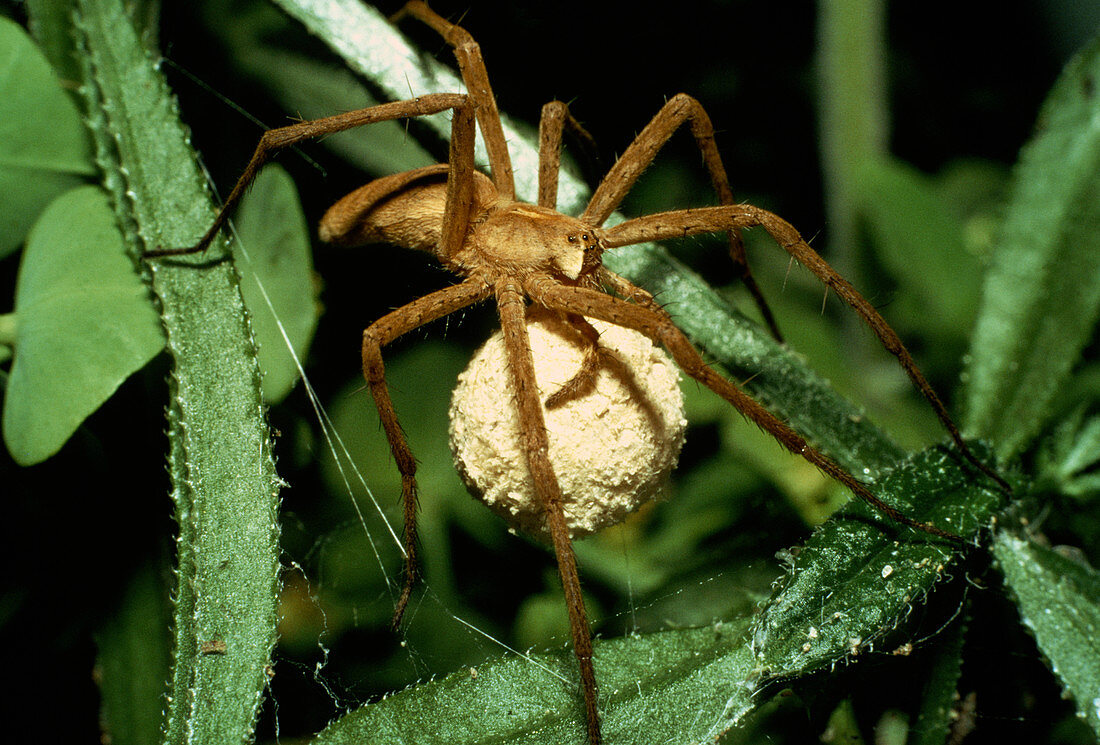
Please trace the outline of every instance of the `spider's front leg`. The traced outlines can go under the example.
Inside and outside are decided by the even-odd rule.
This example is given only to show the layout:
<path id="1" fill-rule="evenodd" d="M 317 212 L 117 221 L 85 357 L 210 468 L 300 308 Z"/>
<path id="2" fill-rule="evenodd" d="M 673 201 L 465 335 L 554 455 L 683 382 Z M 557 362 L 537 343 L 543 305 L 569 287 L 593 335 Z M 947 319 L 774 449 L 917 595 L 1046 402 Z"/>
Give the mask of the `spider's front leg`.
<path id="1" fill-rule="evenodd" d="M 946 408 L 895 331 L 869 302 L 842 276 L 811 248 L 792 225 L 773 213 L 750 205 L 730 205 L 672 211 L 629 220 L 603 231 L 602 240 L 609 249 L 639 243 L 740 228 L 763 227 L 781 248 L 815 275 L 824 284 L 830 288 L 856 312 L 903 368 L 913 384 L 929 404 L 963 456 L 1008 493 L 1012 488 L 993 468 L 979 459 L 966 443 Z"/>
<path id="2" fill-rule="evenodd" d="M 538 193 L 537 202 L 539 206 L 556 209 L 562 144 L 564 131 L 568 130 L 590 155 L 594 158 L 596 151 L 595 140 L 569 112 L 568 105 L 560 101 L 551 101 L 542 107 L 539 124 L 539 150 Z"/>
<path id="3" fill-rule="evenodd" d="M 963 539 L 948 531 L 913 519 L 879 499 L 862 483 L 831 459 L 808 444 L 801 435 L 715 370 L 707 365 L 697 350 L 662 309 L 632 303 L 589 288 L 567 286 L 536 278 L 525 285 L 532 300 L 554 310 L 577 313 L 638 331 L 664 346 L 685 373 L 709 388 L 728 402 L 749 420 L 771 435 L 791 453 L 801 456 L 831 478 L 847 487 L 857 496 L 893 520 L 918 530 L 965 544 Z"/>
<path id="4" fill-rule="evenodd" d="M 399 626 L 418 577 L 416 509 L 417 505 L 416 462 L 401 427 L 389 394 L 381 351 L 382 347 L 409 331 L 487 298 L 491 292 L 490 286 L 481 279 L 469 279 L 464 282 L 429 294 L 389 313 L 368 327 L 363 333 L 362 354 L 363 373 L 375 402 L 383 428 L 402 479 L 402 493 L 404 536 L 404 582 L 401 594 L 396 604 L 392 623 L 395 628 Z"/>
<path id="5" fill-rule="evenodd" d="M 705 110 L 697 100 L 681 92 L 668 101 L 627 148 L 601 182 L 592 196 L 580 219 L 593 225 L 602 225 L 622 201 L 644 171 L 675 132 L 686 123 L 689 127 L 711 179 L 713 189 L 721 205 L 734 205 L 734 199 L 728 176 L 717 147 L 713 125 Z M 739 227 L 735 225 L 726 228 L 729 245 L 729 254 L 741 281 L 749 291 L 773 337 L 782 343 L 782 336 L 772 313 L 750 269 Z"/>
<path id="6" fill-rule="evenodd" d="M 467 31 L 435 13 L 426 3 L 419 0 L 410 0 L 396 13 L 391 16 L 391 21 L 396 22 L 407 16 L 412 16 L 432 28 L 453 48 L 468 95 L 474 106 L 479 124 L 484 137 L 493 182 L 502 198 L 512 200 L 516 197 L 512 166 L 500 116 L 479 45 Z"/>
<path id="7" fill-rule="evenodd" d="M 545 404 L 547 409 L 552 409 L 585 393 L 594 383 L 601 359 L 601 350 L 599 344 L 599 331 L 581 316 L 574 314 L 566 314 L 566 318 L 570 325 L 580 334 L 584 341 L 584 351 L 580 369 L 556 391 L 546 398 Z"/>

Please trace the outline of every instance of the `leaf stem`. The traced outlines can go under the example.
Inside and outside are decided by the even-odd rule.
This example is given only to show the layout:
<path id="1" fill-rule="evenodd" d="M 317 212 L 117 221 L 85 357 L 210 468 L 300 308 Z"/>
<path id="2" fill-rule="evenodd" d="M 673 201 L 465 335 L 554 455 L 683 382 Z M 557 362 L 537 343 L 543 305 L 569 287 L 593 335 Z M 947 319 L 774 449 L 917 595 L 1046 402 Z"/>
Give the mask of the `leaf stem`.
<path id="1" fill-rule="evenodd" d="M 169 472 L 179 528 L 174 616 L 174 646 L 164 736 L 167 743 L 225 743 L 250 741 L 271 670 L 271 652 L 275 642 L 280 569 L 277 514 L 280 483 L 275 471 L 252 335 L 240 290 L 240 281 L 224 241 L 217 241 L 205 255 L 148 263 L 148 279 L 157 299 L 173 364 L 168 408 Z M 168 87 L 119 0 L 79 0 L 76 28 L 84 70 L 84 92 L 99 163 L 118 218 L 136 260 L 153 248 L 191 245 L 212 222 L 214 211 Z"/>
<path id="2" fill-rule="evenodd" d="M 829 237 L 828 254 L 830 264 L 857 287 L 864 286 L 859 275 L 857 195 L 859 172 L 867 160 L 885 155 L 888 147 L 889 123 L 885 75 L 885 8 L 882 0 L 820 0 L 818 4 L 818 52 L 817 56 L 819 132 Z"/>

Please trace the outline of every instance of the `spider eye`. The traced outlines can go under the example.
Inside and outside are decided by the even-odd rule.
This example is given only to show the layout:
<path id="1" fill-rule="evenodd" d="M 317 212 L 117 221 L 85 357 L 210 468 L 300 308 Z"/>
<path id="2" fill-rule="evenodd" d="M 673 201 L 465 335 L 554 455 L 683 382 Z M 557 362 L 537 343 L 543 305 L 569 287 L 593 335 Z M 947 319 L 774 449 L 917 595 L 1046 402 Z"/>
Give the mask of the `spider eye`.
<path id="1" fill-rule="evenodd" d="M 568 235 L 567 238 L 568 242 L 573 243 L 577 242 L 577 237 L 574 235 Z"/>

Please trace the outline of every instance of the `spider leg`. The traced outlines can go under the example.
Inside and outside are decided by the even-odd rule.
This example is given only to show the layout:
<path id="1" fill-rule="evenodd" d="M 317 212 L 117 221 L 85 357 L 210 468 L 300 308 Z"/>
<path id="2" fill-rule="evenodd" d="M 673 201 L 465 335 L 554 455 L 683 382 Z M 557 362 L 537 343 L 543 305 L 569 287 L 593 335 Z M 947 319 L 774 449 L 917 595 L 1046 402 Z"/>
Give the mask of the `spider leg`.
<path id="1" fill-rule="evenodd" d="M 605 266 L 601 266 L 598 278 L 601 285 L 612 290 L 625 299 L 638 304 L 660 309 L 661 307 L 652 294 L 644 289 L 639 287 L 620 275 L 609 270 Z"/>
<path id="2" fill-rule="evenodd" d="M 845 279 L 808 245 L 793 226 L 774 214 L 750 205 L 731 205 L 666 212 L 630 220 L 605 230 L 602 235 L 606 246 L 612 248 L 642 242 L 740 228 L 763 227 L 782 248 L 812 272 L 848 304 L 875 334 L 886 349 L 895 356 L 914 385 L 929 404 L 963 455 L 1007 492 L 1012 489 L 995 470 L 977 458 L 966 444 L 942 402 L 896 333 L 872 305 Z"/>
<path id="3" fill-rule="evenodd" d="M 595 140 L 570 113 L 566 103 L 559 101 L 551 101 L 542 107 L 539 126 L 538 206 L 556 209 L 563 131 L 567 126 L 570 131 L 586 149 L 595 152 Z"/>
<path id="4" fill-rule="evenodd" d="M 369 326 L 363 333 L 362 354 L 363 373 L 375 402 L 383 428 L 402 479 L 405 568 L 403 589 L 395 607 L 392 624 L 395 628 L 399 626 L 418 576 L 416 511 L 417 505 L 416 463 L 398 419 L 388 391 L 381 351 L 382 347 L 410 331 L 486 298 L 491 294 L 491 287 L 483 280 L 471 278 L 460 284 L 439 290 L 409 303 L 387 314 Z"/>
<path id="5" fill-rule="evenodd" d="M 439 16 L 426 3 L 418 0 L 408 2 L 390 18 L 394 23 L 407 15 L 418 19 L 436 31 L 454 50 L 462 78 L 475 109 L 477 120 L 482 130 L 488 154 L 492 179 L 501 197 L 508 201 L 515 200 L 515 191 L 512 165 L 499 113 L 479 45 L 467 31 Z"/>
<path id="6" fill-rule="evenodd" d="M 575 556 L 563 510 L 561 488 L 548 458 L 549 444 L 543 412 L 537 389 L 534 366 L 526 324 L 526 305 L 519 283 L 510 281 L 497 287 L 497 303 L 508 359 L 515 388 L 523 445 L 536 494 L 543 505 L 565 595 L 570 621 L 572 641 L 579 668 L 584 700 L 589 743 L 595 745 L 601 742 L 596 683 L 593 665 L 591 636 L 582 596 Z M 561 309 L 568 314 L 571 309 Z"/>
<path id="7" fill-rule="evenodd" d="M 222 206 L 212 225 L 193 247 L 158 249 L 144 253 L 147 258 L 198 253 L 207 249 L 265 163 L 281 150 L 307 140 L 377 122 L 434 114 L 450 109 L 456 109 L 467 105 L 467 96 L 462 94 L 430 94 L 413 99 L 389 103 L 269 130 L 263 134 L 250 160 Z"/>
<path id="8" fill-rule="evenodd" d="M 583 356 L 580 369 L 565 383 L 545 400 L 546 409 L 552 409 L 585 393 L 594 382 L 601 358 L 601 350 L 599 346 L 599 331 L 581 316 L 565 313 L 568 323 L 579 332 L 584 343 Z"/>
<path id="9" fill-rule="evenodd" d="M 464 245 L 474 204 L 474 182 L 475 115 L 470 106 L 455 108 L 452 121 L 452 135 L 449 146 L 447 190 L 440 243 L 437 249 L 437 255 L 445 260 L 455 256 Z"/>
<path id="10" fill-rule="evenodd" d="M 566 286 L 543 278 L 534 278 L 526 283 L 526 288 L 533 301 L 552 309 L 577 313 L 635 330 L 662 344 L 684 372 L 716 393 L 732 405 L 750 421 L 771 435 L 789 451 L 804 458 L 828 476 L 847 487 L 857 496 L 893 520 L 918 530 L 966 545 L 965 541 L 954 534 L 930 524 L 914 520 L 878 498 L 863 484 L 830 458 L 809 445 L 802 436 L 723 376 L 706 364 L 697 350 L 662 309 L 635 304 L 588 288 Z"/>
<path id="11" fill-rule="evenodd" d="M 658 153 L 680 126 L 687 122 L 701 154 L 720 204 L 733 205 L 734 200 L 728 177 L 716 145 L 713 126 L 701 104 L 691 96 L 681 93 L 669 100 L 627 148 L 598 186 L 580 219 L 601 226 L 617 207 Z M 750 270 L 739 226 L 725 228 L 728 236 L 730 257 L 741 280 L 752 296 L 773 337 L 782 343 L 782 336 L 772 313 Z"/>
<path id="12" fill-rule="evenodd" d="M 647 307 L 669 318 L 670 323 L 672 318 L 657 301 L 652 294 L 621 276 L 601 265 L 598 270 L 597 277 L 598 285 L 611 290 L 630 302 Z M 563 401 L 577 393 L 565 393 L 566 387 L 571 387 L 576 381 L 579 387 L 582 370 L 560 390 L 547 399 L 547 408 L 553 408 L 557 403 L 557 397 L 561 397 Z M 596 356 L 592 361 L 593 373 L 601 357 Z M 584 316 L 575 316 L 582 319 Z"/>

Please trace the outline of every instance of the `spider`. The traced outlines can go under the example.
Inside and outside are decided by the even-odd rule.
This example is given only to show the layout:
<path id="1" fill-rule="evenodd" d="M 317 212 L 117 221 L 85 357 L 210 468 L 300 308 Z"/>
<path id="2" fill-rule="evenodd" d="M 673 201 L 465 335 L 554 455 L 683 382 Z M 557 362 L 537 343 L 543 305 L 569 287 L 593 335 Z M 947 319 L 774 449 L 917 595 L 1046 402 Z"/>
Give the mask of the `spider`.
<path id="1" fill-rule="evenodd" d="M 430 252 L 462 281 L 410 302 L 375 321 L 362 334 L 362 368 L 402 480 L 405 564 L 404 583 L 392 621 L 398 628 L 418 578 L 416 463 L 401 427 L 387 387 L 381 349 L 404 334 L 474 304 L 492 299 L 498 310 L 529 470 L 556 558 L 569 614 L 573 650 L 579 667 L 588 739 L 593 745 L 601 741 L 591 638 L 572 544 L 562 505 L 563 493 L 548 457 L 549 444 L 526 323 L 529 305 L 557 314 L 579 331 L 588 346 L 581 368 L 553 398 L 566 398 L 592 375 L 600 336 L 587 319 L 595 319 L 637 331 L 663 346 L 684 372 L 719 395 L 781 443 L 896 522 L 961 543 L 962 539 L 940 528 L 914 520 L 879 500 L 867 487 L 710 366 L 651 294 L 603 266 L 601 255 L 620 246 L 703 233 L 727 233 L 731 257 L 775 336 L 779 333 L 748 268 L 740 230 L 759 226 L 854 309 L 903 367 L 966 458 L 1003 486 L 997 474 L 975 457 L 897 335 L 871 305 L 780 217 L 751 205 L 735 204 L 708 115 L 697 101 L 683 93 L 670 99 L 623 153 L 598 186 L 582 214 L 573 218 L 555 210 L 562 138 L 567 130 L 585 139 L 588 135 L 559 100 L 545 105 L 541 114 L 537 204 L 517 202 L 506 140 L 479 46 L 467 31 L 436 14 L 422 1 L 412 0 L 394 18 L 410 16 L 436 30 L 453 49 L 468 93 L 435 93 L 266 131 L 210 229 L 194 247 L 159 254 L 202 251 L 209 245 L 263 165 L 279 150 L 309 139 L 377 122 L 452 112 L 449 161 L 377 179 L 340 199 L 323 217 L 319 233 L 324 241 L 347 246 L 383 242 Z M 665 142 L 684 124 L 691 128 L 720 205 L 659 213 L 602 227 Z M 474 140 L 478 126 L 486 143 L 491 178 L 474 169 Z"/>

